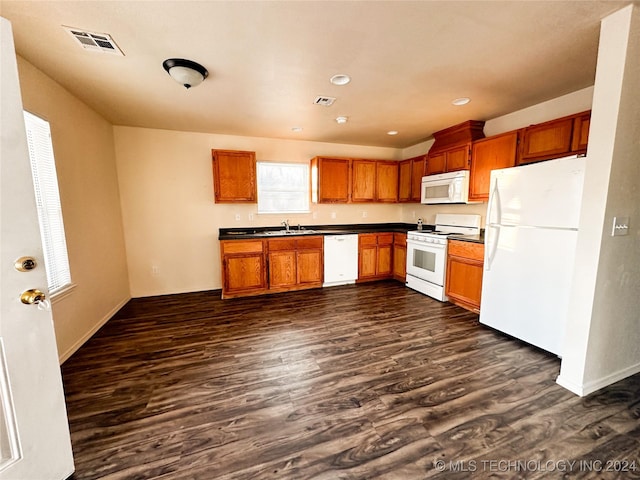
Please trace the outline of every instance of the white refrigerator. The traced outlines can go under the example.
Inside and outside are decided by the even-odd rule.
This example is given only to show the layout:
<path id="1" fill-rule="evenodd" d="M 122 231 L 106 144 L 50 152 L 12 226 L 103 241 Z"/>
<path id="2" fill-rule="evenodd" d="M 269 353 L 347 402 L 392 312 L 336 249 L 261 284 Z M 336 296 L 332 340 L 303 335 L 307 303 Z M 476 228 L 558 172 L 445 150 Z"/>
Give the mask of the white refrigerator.
<path id="1" fill-rule="evenodd" d="M 491 182 L 485 230 L 485 254 L 480 319 L 481 323 L 562 357 L 562 353 L 570 290 L 572 281 L 586 158 L 575 156 L 528 165 L 497 170 L 491 172 Z"/>

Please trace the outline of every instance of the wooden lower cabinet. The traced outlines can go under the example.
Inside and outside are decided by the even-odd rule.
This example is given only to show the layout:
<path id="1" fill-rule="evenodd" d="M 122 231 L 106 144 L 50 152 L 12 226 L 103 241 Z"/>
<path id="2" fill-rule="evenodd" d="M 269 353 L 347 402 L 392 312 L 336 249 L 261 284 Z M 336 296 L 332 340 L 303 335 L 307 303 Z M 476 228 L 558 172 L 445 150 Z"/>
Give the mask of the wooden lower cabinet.
<path id="1" fill-rule="evenodd" d="M 229 241 L 221 241 L 222 273 L 222 298 L 230 298 L 241 296 L 257 295 L 266 292 L 267 288 L 265 249 L 265 240 L 249 240 L 243 241 L 231 240 Z"/>
<path id="2" fill-rule="evenodd" d="M 268 254 L 268 292 L 296 290 L 310 288 L 321 287 L 323 279 L 323 236 L 318 236 L 298 238 L 277 238 L 269 239 L 267 244 Z"/>
<path id="3" fill-rule="evenodd" d="M 483 270 L 484 244 L 463 241 L 449 240 L 448 248 L 445 292 L 450 302 L 477 313 L 480 311 Z"/>
<path id="4" fill-rule="evenodd" d="M 406 280 L 406 265 L 407 245 L 406 247 L 407 234 L 401 233 L 394 233 L 393 258 L 393 278 L 404 283 Z"/>
<path id="5" fill-rule="evenodd" d="M 364 281 L 377 280 L 387 278 L 391 278 L 393 274 L 393 245 L 394 233 L 369 233 L 369 234 L 359 234 L 358 281 Z"/>

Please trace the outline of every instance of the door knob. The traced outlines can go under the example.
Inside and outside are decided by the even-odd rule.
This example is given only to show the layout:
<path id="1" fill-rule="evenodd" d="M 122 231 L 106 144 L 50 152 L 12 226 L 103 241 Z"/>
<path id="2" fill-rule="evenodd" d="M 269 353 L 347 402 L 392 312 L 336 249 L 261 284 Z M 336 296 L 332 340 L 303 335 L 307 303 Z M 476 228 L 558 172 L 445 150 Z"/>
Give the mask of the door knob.
<path id="1" fill-rule="evenodd" d="M 46 295 L 42 291 L 35 289 L 29 289 L 22 293 L 20 297 L 21 302 L 28 305 L 35 304 L 42 302 L 46 299 Z"/>
<path id="2" fill-rule="evenodd" d="M 14 265 L 15 269 L 21 272 L 26 272 L 33 269 L 38 265 L 33 257 L 21 257 L 15 261 Z"/>

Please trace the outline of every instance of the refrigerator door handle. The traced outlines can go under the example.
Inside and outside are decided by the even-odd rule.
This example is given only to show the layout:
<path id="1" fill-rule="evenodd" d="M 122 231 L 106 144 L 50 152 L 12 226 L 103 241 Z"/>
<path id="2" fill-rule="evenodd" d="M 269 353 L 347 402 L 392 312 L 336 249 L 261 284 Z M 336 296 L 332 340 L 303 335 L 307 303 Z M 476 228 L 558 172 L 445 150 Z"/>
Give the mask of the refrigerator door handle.
<path id="1" fill-rule="evenodd" d="M 487 212 L 487 234 L 488 252 L 484 267 L 485 267 L 485 271 L 490 271 L 494 259 L 496 254 L 500 232 L 501 211 L 498 184 L 498 179 L 496 178 L 494 183 L 493 190 L 490 195 L 490 197 Z M 491 221 L 494 205 L 497 205 L 497 218 L 495 223 Z M 496 235 L 491 235 L 491 229 L 494 229 Z"/>

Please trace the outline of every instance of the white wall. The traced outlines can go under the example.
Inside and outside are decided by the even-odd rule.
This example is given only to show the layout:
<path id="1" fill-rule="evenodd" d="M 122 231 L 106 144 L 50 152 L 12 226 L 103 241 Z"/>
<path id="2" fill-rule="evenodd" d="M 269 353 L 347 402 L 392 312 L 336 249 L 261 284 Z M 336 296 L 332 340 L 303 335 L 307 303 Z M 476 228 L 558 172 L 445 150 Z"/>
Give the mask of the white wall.
<path id="1" fill-rule="evenodd" d="M 130 298 L 114 149 L 113 131 L 110 123 L 24 59 L 18 57 L 18 67 L 24 108 L 50 122 L 72 280 L 77 287 L 68 295 L 53 302 L 53 315 L 58 349 L 62 362 L 74 352 Z"/>
<path id="2" fill-rule="evenodd" d="M 558 383 L 581 395 L 585 395 L 613 382 L 640 371 L 640 98 L 637 93 L 640 79 L 640 7 L 629 6 L 604 19 L 602 23 L 589 143 L 588 160 L 576 256 L 576 262 L 564 356 Z M 629 236 L 611 237 L 613 216 L 630 216 Z"/>

